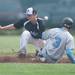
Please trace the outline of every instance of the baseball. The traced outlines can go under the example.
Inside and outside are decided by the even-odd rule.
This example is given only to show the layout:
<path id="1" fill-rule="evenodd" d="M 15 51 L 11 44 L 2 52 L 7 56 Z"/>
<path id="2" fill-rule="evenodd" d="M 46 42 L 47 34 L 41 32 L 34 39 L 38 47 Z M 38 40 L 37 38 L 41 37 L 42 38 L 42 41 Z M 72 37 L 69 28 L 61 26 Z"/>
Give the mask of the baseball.
<path id="1" fill-rule="evenodd" d="M 47 20 L 48 20 L 48 16 L 44 16 L 44 19 Z"/>

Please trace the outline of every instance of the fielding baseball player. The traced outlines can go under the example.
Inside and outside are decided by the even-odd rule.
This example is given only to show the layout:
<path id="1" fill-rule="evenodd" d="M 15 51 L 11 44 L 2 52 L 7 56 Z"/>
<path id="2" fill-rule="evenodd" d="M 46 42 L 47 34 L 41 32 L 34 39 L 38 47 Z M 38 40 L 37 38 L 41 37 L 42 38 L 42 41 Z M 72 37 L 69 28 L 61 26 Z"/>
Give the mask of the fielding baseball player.
<path id="1" fill-rule="evenodd" d="M 14 24 L 12 24 L 2 27 L 0 27 L 0 29 L 4 30 L 9 29 L 18 29 L 24 27 L 25 29 L 26 30 L 22 33 L 20 41 L 20 46 L 19 57 L 25 57 L 25 56 L 27 52 L 26 48 L 28 43 L 30 43 L 34 44 L 37 50 L 39 50 L 43 47 L 44 43 L 44 40 L 40 39 L 42 38 L 42 33 L 45 29 L 44 24 L 43 26 L 43 21 L 41 19 L 37 18 L 37 11 L 31 7 L 27 9 L 25 15 L 27 16 L 25 18 Z"/>
<path id="2" fill-rule="evenodd" d="M 46 61 L 47 62 L 54 63 L 58 62 L 65 52 L 65 50 L 67 55 L 73 64 L 74 62 L 75 64 L 75 60 L 72 50 L 73 52 L 74 46 L 74 40 L 73 36 L 69 33 L 70 28 L 72 27 L 73 21 L 71 18 L 67 17 L 65 18 L 64 18 L 62 26 L 62 28 L 55 28 L 48 30 L 44 32 L 43 31 L 43 35 L 42 38 L 47 40 L 46 44 L 42 50 L 40 50 L 40 52 L 38 54 L 40 58 L 41 61 Z"/>

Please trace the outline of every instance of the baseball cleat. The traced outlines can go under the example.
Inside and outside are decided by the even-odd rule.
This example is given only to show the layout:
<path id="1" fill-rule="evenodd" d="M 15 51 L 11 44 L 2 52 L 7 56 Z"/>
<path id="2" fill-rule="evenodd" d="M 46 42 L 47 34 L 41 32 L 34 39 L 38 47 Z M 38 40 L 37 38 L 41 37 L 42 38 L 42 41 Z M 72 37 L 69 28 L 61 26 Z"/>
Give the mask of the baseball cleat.
<path id="1" fill-rule="evenodd" d="M 25 58 L 26 56 L 27 55 L 23 53 L 19 53 L 18 56 L 20 58 Z"/>

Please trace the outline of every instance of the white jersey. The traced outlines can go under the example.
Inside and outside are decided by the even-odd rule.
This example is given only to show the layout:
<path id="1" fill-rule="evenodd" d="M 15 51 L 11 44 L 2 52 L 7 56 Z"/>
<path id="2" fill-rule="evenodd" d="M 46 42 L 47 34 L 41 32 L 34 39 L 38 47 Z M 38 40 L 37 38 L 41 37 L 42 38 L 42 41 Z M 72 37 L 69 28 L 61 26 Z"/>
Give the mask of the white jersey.
<path id="1" fill-rule="evenodd" d="M 49 56 L 54 59 L 58 59 L 61 58 L 61 57 L 64 53 L 66 49 L 74 49 L 74 40 L 72 35 L 66 30 L 63 29 L 65 28 L 52 28 L 54 29 L 50 29 L 44 32 L 42 36 L 43 39 L 47 39 L 47 43 L 43 49 L 45 50 L 43 51 L 46 51 Z"/>

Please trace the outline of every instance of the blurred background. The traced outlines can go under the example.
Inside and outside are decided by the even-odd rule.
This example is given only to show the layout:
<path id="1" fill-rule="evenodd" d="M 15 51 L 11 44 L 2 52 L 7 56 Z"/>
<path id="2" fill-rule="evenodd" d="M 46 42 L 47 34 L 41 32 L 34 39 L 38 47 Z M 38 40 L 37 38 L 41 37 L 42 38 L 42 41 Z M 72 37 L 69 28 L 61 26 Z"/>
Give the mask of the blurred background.
<path id="1" fill-rule="evenodd" d="M 38 15 L 41 17 L 48 16 L 49 18 L 49 20 L 45 23 L 47 24 L 45 24 L 47 28 L 56 27 L 58 27 L 60 25 L 63 18 L 68 16 L 74 19 L 75 21 L 75 0 L 0 0 L 0 25 L 5 25 L 17 22 L 19 20 L 25 17 L 24 12 L 25 14 L 25 12 L 28 7 L 32 7 L 36 9 L 38 11 Z M 75 25 L 73 25 L 73 30 L 75 27 Z M 5 32 L 3 31 L 0 32 L 1 35 L 1 32 Z"/>

